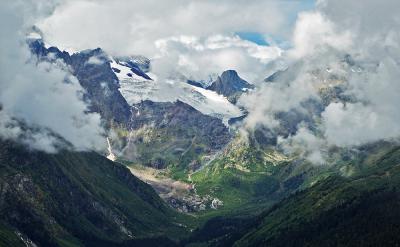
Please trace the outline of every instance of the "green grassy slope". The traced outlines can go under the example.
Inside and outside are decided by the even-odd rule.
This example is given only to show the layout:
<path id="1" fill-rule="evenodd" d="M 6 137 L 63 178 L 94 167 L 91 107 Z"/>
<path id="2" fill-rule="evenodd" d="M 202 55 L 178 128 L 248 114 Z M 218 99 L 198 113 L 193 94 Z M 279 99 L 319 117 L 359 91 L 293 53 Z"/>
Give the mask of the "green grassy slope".
<path id="1" fill-rule="evenodd" d="M 8 232 L 15 229 L 21 232 L 34 242 L 44 246 L 80 246 L 95 243 L 95 246 L 111 246 L 115 244 L 122 244 L 133 239 L 150 238 L 167 235 L 171 238 L 176 238 L 187 231 L 186 227 L 179 226 L 179 216 L 167 207 L 150 186 L 137 179 L 123 166 L 109 161 L 101 156 L 94 153 L 80 153 L 64 151 L 57 154 L 49 154 L 38 152 L 30 152 L 10 142 L 0 142 L 0 186 L 1 190 L 0 205 L 0 219 L 7 224 Z"/>
<path id="2" fill-rule="evenodd" d="M 246 231 L 245 235 L 236 242 L 235 246 L 397 246 L 400 242 L 400 148 L 395 148 L 374 154 L 362 161 L 354 175 L 348 176 L 332 175 L 325 179 L 318 182 L 313 186 L 282 201 L 261 215 Z"/>
<path id="3" fill-rule="evenodd" d="M 314 167 L 305 162 L 298 162 L 289 158 L 274 150 L 262 150 L 240 140 L 236 140 L 229 145 L 224 152 L 220 155 L 211 163 L 191 176 L 197 192 L 201 195 L 209 194 L 223 201 L 224 205 L 221 210 L 228 211 L 237 210 L 249 207 L 253 210 L 267 205 L 271 205 L 278 200 L 310 183 L 311 181 L 324 173 L 326 169 L 322 167 Z"/>

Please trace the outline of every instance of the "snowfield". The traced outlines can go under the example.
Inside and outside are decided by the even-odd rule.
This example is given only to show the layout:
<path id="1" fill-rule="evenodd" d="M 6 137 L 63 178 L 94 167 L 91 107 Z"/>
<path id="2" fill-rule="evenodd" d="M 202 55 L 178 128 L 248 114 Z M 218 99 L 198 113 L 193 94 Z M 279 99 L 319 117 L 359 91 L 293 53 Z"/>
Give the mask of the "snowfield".
<path id="1" fill-rule="evenodd" d="M 220 118 L 226 125 L 230 118 L 238 117 L 243 115 L 242 111 L 235 105 L 229 102 L 226 97 L 220 95 L 213 91 L 190 85 L 184 81 L 174 80 L 167 80 L 163 81 L 159 80 L 156 75 L 149 73 L 146 74 L 154 80 L 149 80 L 132 72 L 130 68 L 123 63 L 118 63 L 112 59 L 111 66 L 116 76 L 118 77 L 120 84 L 119 90 L 128 103 L 132 105 L 144 100 L 150 100 L 156 102 L 173 102 L 179 100 L 189 105 L 204 114 Z"/>

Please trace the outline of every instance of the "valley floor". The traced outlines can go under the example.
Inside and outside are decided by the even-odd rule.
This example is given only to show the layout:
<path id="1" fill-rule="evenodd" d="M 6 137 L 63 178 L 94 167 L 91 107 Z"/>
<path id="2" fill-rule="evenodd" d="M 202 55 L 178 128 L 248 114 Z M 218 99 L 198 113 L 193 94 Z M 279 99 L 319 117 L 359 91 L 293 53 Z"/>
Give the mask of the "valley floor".
<path id="1" fill-rule="evenodd" d="M 209 210 L 216 210 L 223 205 L 222 201 L 209 195 L 198 195 L 195 184 L 190 179 L 190 173 L 188 176 L 188 182 L 175 180 L 168 175 L 168 171 L 165 169 L 156 169 L 139 165 L 129 165 L 128 167 L 132 174 L 153 187 L 161 198 L 172 207 L 180 212 L 187 213 L 194 213 Z"/>

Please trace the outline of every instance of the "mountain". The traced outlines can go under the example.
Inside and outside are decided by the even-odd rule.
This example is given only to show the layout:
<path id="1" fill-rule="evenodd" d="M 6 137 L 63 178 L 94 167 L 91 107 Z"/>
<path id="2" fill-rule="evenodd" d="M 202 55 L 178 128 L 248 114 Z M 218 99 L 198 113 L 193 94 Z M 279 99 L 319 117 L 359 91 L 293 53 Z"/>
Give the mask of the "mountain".
<path id="1" fill-rule="evenodd" d="M 222 73 L 217 79 L 217 80 L 212 83 L 207 89 L 210 90 L 217 92 L 219 94 L 226 96 L 230 102 L 235 103 L 243 92 L 245 92 L 250 89 L 254 89 L 254 86 L 250 84 L 246 81 L 240 78 L 236 71 L 234 70 L 227 70 Z"/>
<path id="2" fill-rule="evenodd" d="M 132 69 L 129 64 L 113 61 L 112 60 L 111 66 L 115 74 L 118 78 L 120 87 L 119 91 L 131 106 L 145 100 L 149 100 L 155 102 L 174 102 L 178 100 L 183 102 L 191 106 L 203 114 L 212 116 L 220 119 L 226 124 L 228 123 L 229 119 L 241 116 L 243 115 L 242 110 L 230 102 L 223 96 L 211 90 L 207 90 L 199 84 L 189 80 L 182 76 L 176 76 L 176 78 L 164 79 L 159 79 L 156 75 L 149 72 L 145 76 L 138 73 L 132 73 Z"/>
<path id="3" fill-rule="evenodd" d="M 308 186 L 309 182 L 325 172 L 326 167 L 315 167 L 303 160 L 287 156 L 275 149 L 271 148 L 262 148 L 252 141 L 247 141 L 241 137 L 237 137 L 227 145 L 225 149 L 216 156 L 213 160 L 191 174 L 191 178 L 198 194 L 203 196 L 208 195 L 217 198 L 223 202 L 223 210 L 231 210 L 236 212 L 240 212 L 244 215 L 250 213 L 245 211 L 251 211 L 266 205 L 271 205 L 294 192 Z"/>
<path id="4" fill-rule="evenodd" d="M 400 150 L 397 146 L 382 152 L 374 153 L 375 157 L 371 155 L 363 161 L 361 169 L 350 176 L 332 175 L 323 180 L 306 190 L 298 193 L 281 202 L 261 215 L 254 226 L 237 242 L 235 246 L 252 246 L 259 245 L 282 246 L 392 246 L 399 242 L 400 225 L 397 220 L 400 216 L 399 204 L 400 188 Z"/>
<path id="5" fill-rule="evenodd" d="M 202 83 L 192 80 L 187 80 L 187 83 L 190 85 L 201 88 L 204 88 L 204 85 Z"/>
<path id="6" fill-rule="evenodd" d="M 188 191 L 188 195 L 215 198 L 225 203 L 224 208 L 237 207 L 259 198 L 270 203 L 281 196 L 297 189 L 303 182 L 298 182 L 293 188 L 285 189 L 292 176 L 296 177 L 295 172 L 281 177 L 280 172 L 295 166 L 288 162 L 278 162 L 274 159 L 284 159 L 279 153 L 272 150 L 264 150 L 257 147 L 267 148 L 276 144 L 276 137 L 269 129 L 257 129 L 251 137 L 257 145 L 243 146 L 231 143 L 234 133 L 227 127 L 229 119 L 242 118 L 241 110 L 227 100 L 223 94 L 229 95 L 228 99 L 236 99 L 245 91 L 254 87 L 240 78 L 236 72 L 231 70 L 226 71 L 207 89 L 187 83 L 185 79 L 166 83 L 158 80 L 157 76 L 149 72 L 150 65 L 148 60 L 131 57 L 112 58 L 99 49 L 83 51 L 70 55 L 55 48 L 43 48 L 44 44 L 39 41 L 35 41 L 33 48 L 39 47 L 41 52 L 33 51 L 43 59 L 48 59 L 50 49 L 73 68 L 73 72 L 87 89 L 89 99 L 94 102 L 104 102 L 97 104 L 98 110 L 108 122 L 111 130 L 115 135 L 109 136 L 111 143 L 110 149 L 115 157 L 125 164 L 139 164 L 163 171 L 171 178 L 188 183 L 195 183 L 197 192 Z M 307 116 L 300 112 L 293 112 L 292 114 L 280 116 L 283 128 L 279 133 L 284 136 L 295 132 L 298 124 L 307 120 Z M 113 111 L 107 104 L 107 95 L 116 100 L 113 104 L 128 106 L 129 114 L 123 114 L 124 121 L 115 121 L 120 111 Z M 209 193 L 216 188 L 224 188 L 219 192 Z M 258 188 L 263 185 L 268 186 L 266 190 Z M 99 84 L 103 86 L 103 90 L 97 90 Z M 178 199 L 174 197 L 168 202 Z M 247 158 L 241 158 L 238 154 Z"/>
<path id="7" fill-rule="evenodd" d="M 164 171 L 173 179 L 186 181 L 190 172 L 199 168 L 229 143 L 233 136 L 227 125 L 230 118 L 243 115 L 241 110 L 230 102 L 224 97 L 215 92 L 191 85 L 184 80 L 168 83 L 158 80 L 156 75 L 150 72 L 150 61 L 142 57 L 122 57 L 112 58 L 100 49 L 89 50 L 72 53 L 62 52 L 56 47 L 46 47 L 42 40 L 35 39 L 29 41 L 32 52 L 42 61 L 59 64 L 59 59 L 67 65 L 67 69 L 74 75 L 85 90 L 87 99 L 92 111 L 100 113 L 110 133 L 109 157 L 117 159 L 127 165 L 138 164 Z M 166 200 L 175 207 L 177 198 L 170 195 Z M 182 206 L 187 206 L 185 201 Z"/>
<path id="8" fill-rule="evenodd" d="M 186 229 L 177 222 L 177 214 L 168 208 L 151 187 L 133 176 L 128 169 L 118 163 L 114 163 L 93 152 L 81 152 L 61 151 L 56 154 L 50 154 L 34 151 L 29 151 L 16 143 L 5 141 L 0 141 L 0 186 L 1 190 L 0 207 L 0 243 L 5 244 L 22 238 L 26 242 L 31 241 L 38 246 L 125 246 L 131 243 L 140 243 L 141 239 L 153 239 L 167 235 L 171 237 L 184 233 Z M 166 239 L 165 244 L 172 242 Z"/>
<path id="9" fill-rule="evenodd" d="M 108 121 L 112 121 L 125 124 L 131 119 L 131 105 L 138 103 L 144 100 L 150 100 L 156 102 L 174 102 L 178 100 L 187 104 L 204 114 L 219 118 L 228 126 L 229 119 L 239 117 L 243 115 L 242 111 L 224 97 L 215 92 L 196 85 L 187 84 L 188 79 L 179 78 L 159 80 L 157 76 L 151 72 L 150 60 L 142 56 L 112 57 L 99 48 L 92 50 L 88 50 L 77 52 L 70 54 L 65 51 L 61 51 L 56 47 L 47 47 L 41 39 L 28 39 L 28 44 L 33 54 L 39 58 L 39 61 L 47 61 L 55 64 L 59 59 L 69 66 L 68 70 L 76 77 L 86 92 L 86 96 L 91 106 L 91 110 L 100 113 L 102 117 Z"/>
<path id="10" fill-rule="evenodd" d="M 120 57 L 114 59 L 116 60 L 111 62 L 115 65 L 112 68 L 115 73 L 120 74 L 122 70 L 115 67 L 119 66 L 118 67 L 122 66 L 129 69 L 131 71 L 128 71 L 125 75 L 125 76 L 132 77 L 135 75 L 141 77 L 146 80 L 153 80 L 142 70 L 149 71 L 150 67 L 150 60 L 146 59 L 147 58 L 138 59 L 134 57 Z"/>
<path id="11" fill-rule="evenodd" d="M 357 159 L 352 159 L 338 166 L 331 167 L 329 171 L 307 186 L 277 203 L 255 217 L 245 217 L 245 215 L 233 217 L 219 217 L 212 219 L 190 237 L 186 242 L 193 243 L 201 243 L 207 246 L 396 246 L 399 242 L 400 225 L 398 221 L 400 214 L 399 206 L 400 186 L 400 147 L 385 142 L 365 147 L 361 150 Z"/>
<path id="12" fill-rule="evenodd" d="M 168 102 L 153 102 L 148 100 L 133 105 L 132 113 L 133 117 L 130 123 L 128 132 L 115 127 L 119 136 L 114 143 L 113 148 L 120 151 L 118 155 L 122 158 L 159 169 L 169 167 L 180 171 L 194 169 L 196 167 L 190 167 L 189 164 L 200 164 L 203 157 L 216 152 L 224 147 L 231 140 L 232 135 L 227 127 L 218 119 L 201 113 L 192 107 L 180 101 L 170 103 Z M 124 140 L 118 147 L 118 140 Z"/>
<path id="13" fill-rule="evenodd" d="M 56 63 L 58 59 L 64 62 L 69 67 L 69 71 L 77 78 L 79 82 L 86 92 L 85 97 L 90 102 L 91 110 L 100 113 L 103 119 L 110 121 L 115 121 L 119 123 L 125 123 L 129 121 L 131 115 L 130 111 L 130 107 L 119 91 L 119 84 L 118 79 L 111 68 L 108 57 L 100 48 L 92 50 L 88 50 L 70 55 L 68 52 L 62 51 L 55 47 L 46 48 L 42 40 L 36 39 L 28 42 L 30 48 L 33 54 L 37 56 L 40 61 L 47 61 L 52 63 Z"/>
<path id="14" fill-rule="evenodd" d="M 130 56 L 116 57 L 115 59 L 118 63 L 123 64 L 124 64 L 131 67 L 132 68 L 136 68 L 136 71 L 139 73 L 147 73 L 151 71 L 151 60 L 143 56 L 137 55 L 139 56 Z"/>
<path id="15" fill-rule="evenodd" d="M 276 82 L 280 80 L 281 80 L 282 77 L 286 74 L 285 71 L 287 70 L 279 70 L 275 72 L 263 80 L 266 82 Z"/>

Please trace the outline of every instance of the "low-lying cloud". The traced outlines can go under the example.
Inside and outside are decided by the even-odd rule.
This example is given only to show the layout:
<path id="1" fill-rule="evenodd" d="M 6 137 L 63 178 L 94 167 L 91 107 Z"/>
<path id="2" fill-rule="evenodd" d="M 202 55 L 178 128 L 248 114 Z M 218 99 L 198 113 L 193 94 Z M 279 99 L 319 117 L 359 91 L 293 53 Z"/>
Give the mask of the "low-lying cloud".
<path id="1" fill-rule="evenodd" d="M 169 74 L 174 71 L 178 72 L 194 80 L 202 80 L 207 79 L 210 75 L 217 74 L 229 69 L 237 70 L 244 79 L 251 81 L 258 81 L 262 80 L 268 63 L 281 56 L 282 50 L 277 47 L 261 46 L 249 41 L 243 40 L 236 36 L 231 36 L 215 35 L 203 39 L 187 36 L 172 37 L 158 40 L 155 43 L 160 56 L 152 61 L 153 72 L 160 77 L 165 77 Z"/>
<path id="2" fill-rule="evenodd" d="M 241 99 L 242 104 L 250 111 L 245 124 L 247 129 L 256 128 L 259 124 L 276 130 L 279 125 L 276 113 L 291 111 L 307 111 L 303 103 L 313 99 L 324 107 L 312 117 L 317 125 L 312 131 L 304 126 L 304 122 L 300 123 L 297 132 L 287 137 L 279 136 L 279 142 L 286 151 L 295 152 L 299 146 L 306 151 L 304 155 L 314 163 L 324 163 L 325 150 L 332 146 L 348 148 L 383 140 L 392 141 L 400 137 L 399 125 L 400 115 L 398 108 L 400 101 L 400 28 L 400 19 L 398 15 L 400 8 L 398 1 L 390 0 L 378 3 L 372 0 L 362 1 L 323 0 L 318 2 L 316 10 L 300 14 L 293 35 L 293 48 L 287 51 L 283 59 L 289 67 L 285 76 L 275 83 L 266 84 L 257 91 Z M 341 98 L 333 97 L 327 102 L 323 102 L 322 92 L 334 92 L 334 88 L 340 88 Z"/>
<path id="3" fill-rule="evenodd" d="M 43 14 L 49 14 L 54 3 L 50 1 L 16 1 L 3 3 L 0 9 L 0 14 L 2 34 L 0 38 L 0 49 L 2 55 L 0 59 L 0 101 L 1 107 L 0 116 L 0 137 L 20 141 L 28 145 L 33 149 L 55 152 L 60 144 L 65 146 L 63 139 L 78 150 L 102 148 L 104 144 L 99 114 L 87 113 L 87 106 L 82 100 L 83 90 L 78 81 L 67 72 L 55 65 L 44 62 L 38 62 L 32 56 L 26 45 L 26 31 L 35 20 Z"/>

